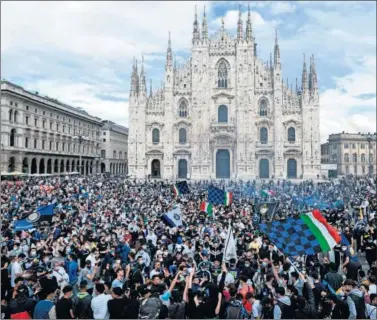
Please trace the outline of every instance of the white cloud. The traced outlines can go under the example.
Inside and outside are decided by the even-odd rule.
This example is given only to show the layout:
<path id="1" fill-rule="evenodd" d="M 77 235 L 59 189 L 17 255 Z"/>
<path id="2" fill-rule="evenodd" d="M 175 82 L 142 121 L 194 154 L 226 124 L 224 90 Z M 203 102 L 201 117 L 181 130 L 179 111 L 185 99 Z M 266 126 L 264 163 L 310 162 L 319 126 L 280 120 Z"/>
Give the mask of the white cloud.
<path id="1" fill-rule="evenodd" d="M 282 14 L 292 13 L 296 10 L 296 6 L 293 4 L 289 2 L 276 2 L 271 4 L 271 12 L 273 15 L 277 15 Z"/>

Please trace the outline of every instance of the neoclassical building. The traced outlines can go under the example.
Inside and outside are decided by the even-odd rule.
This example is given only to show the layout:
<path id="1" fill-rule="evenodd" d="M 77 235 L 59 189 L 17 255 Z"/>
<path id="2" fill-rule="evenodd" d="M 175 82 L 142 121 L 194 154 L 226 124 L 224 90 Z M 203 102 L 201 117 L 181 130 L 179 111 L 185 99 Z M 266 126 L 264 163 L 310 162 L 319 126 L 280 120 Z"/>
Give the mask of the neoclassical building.
<path id="1" fill-rule="evenodd" d="M 101 146 L 101 157 L 102 161 L 101 166 L 101 172 L 120 173 L 127 173 L 127 164 L 128 150 L 127 146 L 128 140 L 128 128 L 125 127 L 108 120 L 104 120 L 102 123 L 102 127 L 101 129 L 102 133 L 101 137 L 102 141 Z"/>
<path id="2" fill-rule="evenodd" d="M 266 63 L 257 54 L 257 44 L 254 37 L 252 23 L 249 10 L 245 31 L 240 11 L 237 29 L 237 33 L 234 37 L 227 32 L 223 22 L 221 27 L 213 37 L 209 37 L 205 12 L 200 27 L 196 12 L 193 25 L 191 56 L 184 65 L 178 66 L 174 63 L 171 40 L 169 36 L 166 58 L 164 83 L 161 89 L 148 93 L 143 63 L 139 66 L 134 62 L 131 81 L 129 104 L 130 119 L 129 134 L 129 174 L 141 178 L 150 177 L 172 179 L 191 177 L 193 179 L 226 178 L 237 179 L 272 178 L 316 178 L 320 171 L 319 94 L 314 57 L 310 57 L 309 71 L 304 57 L 301 81 L 300 85 L 296 82 L 295 87 L 283 81 L 282 67 L 277 33 L 273 52 Z"/>
<path id="3" fill-rule="evenodd" d="M 75 108 L 48 97 L 27 91 L 21 87 L 6 81 L 1 81 L 1 172 L 12 172 L 16 171 L 30 174 L 65 173 L 78 171 L 86 174 L 97 173 L 101 172 L 100 154 L 101 148 L 101 119 L 90 115 L 81 108 Z"/>

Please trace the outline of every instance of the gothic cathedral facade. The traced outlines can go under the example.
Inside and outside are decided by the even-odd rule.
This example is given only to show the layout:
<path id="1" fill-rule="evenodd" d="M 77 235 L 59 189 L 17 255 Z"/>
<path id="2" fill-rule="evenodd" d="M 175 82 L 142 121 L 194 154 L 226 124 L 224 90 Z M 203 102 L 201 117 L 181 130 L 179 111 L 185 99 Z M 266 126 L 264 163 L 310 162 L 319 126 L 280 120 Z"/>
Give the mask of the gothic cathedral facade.
<path id="1" fill-rule="evenodd" d="M 270 56 L 270 62 L 265 62 L 258 58 L 249 9 L 245 32 L 240 12 L 236 36 L 233 37 L 226 32 L 223 22 L 221 28 L 213 37 L 209 37 L 205 13 L 204 14 L 200 30 L 196 12 L 194 18 L 191 56 L 183 66 L 177 68 L 173 62 L 172 45 L 169 37 L 165 68 L 165 79 L 162 88 L 148 94 L 143 64 L 139 73 L 137 63 L 134 61 L 129 102 L 129 174 L 135 178 L 192 179 L 273 179 L 316 178 L 320 173 L 320 153 L 319 96 L 314 57 L 310 57 L 309 75 L 304 57 L 301 85 L 294 88 L 283 81 L 279 47 L 277 34 L 275 39 L 274 54 Z"/>

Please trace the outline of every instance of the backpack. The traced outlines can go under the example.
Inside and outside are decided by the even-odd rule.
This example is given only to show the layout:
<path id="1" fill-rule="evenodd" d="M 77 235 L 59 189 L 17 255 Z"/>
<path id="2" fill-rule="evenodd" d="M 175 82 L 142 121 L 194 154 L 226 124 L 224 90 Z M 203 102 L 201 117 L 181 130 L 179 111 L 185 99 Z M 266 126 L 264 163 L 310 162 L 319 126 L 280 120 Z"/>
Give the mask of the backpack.
<path id="1" fill-rule="evenodd" d="M 365 317 L 365 306 L 364 297 L 360 297 L 356 295 L 351 293 L 349 296 L 353 301 L 355 305 L 356 311 L 357 314 L 356 319 L 364 319 Z"/>
<path id="2" fill-rule="evenodd" d="M 159 298 L 155 297 L 150 297 L 152 298 L 149 298 L 143 302 L 142 303 L 139 310 L 139 314 L 138 318 L 141 319 L 158 319 L 161 310 L 162 304 L 161 300 Z"/>
<path id="3" fill-rule="evenodd" d="M 293 308 L 291 306 L 287 306 L 287 305 L 279 301 L 277 301 L 277 303 L 281 310 L 281 319 L 293 319 Z"/>
<path id="4" fill-rule="evenodd" d="M 230 302 L 229 305 L 226 310 L 226 319 L 239 319 L 240 312 L 242 307 L 243 307 L 241 302 L 234 300 Z"/>

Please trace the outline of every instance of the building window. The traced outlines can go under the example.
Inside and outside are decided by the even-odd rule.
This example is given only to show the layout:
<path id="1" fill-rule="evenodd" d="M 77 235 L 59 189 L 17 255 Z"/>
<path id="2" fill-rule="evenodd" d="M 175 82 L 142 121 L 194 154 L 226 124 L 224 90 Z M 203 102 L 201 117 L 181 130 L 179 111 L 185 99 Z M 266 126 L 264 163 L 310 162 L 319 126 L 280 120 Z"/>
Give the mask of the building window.
<path id="1" fill-rule="evenodd" d="M 358 154 L 354 153 L 352 158 L 354 159 L 352 161 L 355 163 L 357 163 L 357 155 Z"/>
<path id="2" fill-rule="evenodd" d="M 28 148 L 29 146 L 29 138 L 25 138 L 25 148 Z"/>
<path id="3" fill-rule="evenodd" d="M 113 154 L 113 159 L 116 159 L 116 151 L 114 149 Z"/>
<path id="4" fill-rule="evenodd" d="M 26 110 L 29 110 L 29 106 L 27 104 L 26 106 Z"/>
<path id="5" fill-rule="evenodd" d="M 360 148 L 363 149 L 365 149 L 365 144 L 361 143 L 363 144 L 360 144 Z"/>
<path id="6" fill-rule="evenodd" d="M 73 148 L 73 153 L 76 153 L 76 145 L 74 143 Z"/>
<path id="7" fill-rule="evenodd" d="M 43 119 L 42 124 L 43 129 L 45 129 L 45 119 L 44 121 Z"/>
<path id="8" fill-rule="evenodd" d="M 51 140 L 49 143 L 49 149 L 50 151 L 53 150 L 53 143 Z"/>
<path id="9" fill-rule="evenodd" d="M 25 120 L 26 125 L 29 125 L 29 117 L 27 116 L 26 115 Z"/>
<path id="10" fill-rule="evenodd" d="M 103 135 L 106 135 L 106 132 L 103 132 Z"/>
<path id="11" fill-rule="evenodd" d="M 59 124 L 57 124 L 56 127 L 56 131 L 59 132 Z"/>
<path id="12" fill-rule="evenodd" d="M 36 118 L 34 119 L 35 125 L 35 127 L 38 127 L 38 119 Z"/>
<path id="13" fill-rule="evenodd" d="M 365 166 L 362 166 L 362 174 L 365 174 Z"/>
<path id="14" fill-rule="evenodd" d="M 185 101 L 181 101 L 179 107 L 179 117 L 186 118 L 187 116 L 187 105 Z"/>
<path id="15" fill-rule="evenodd" d="M 349 168 L 348 164 L 345 168 L 346 170 L 346 174 L 349 174 Z"/>
<path id="16" fill-rule="evenodd" d="M 220 105 L 218 109 L 218 122 L 221 123 L 227 123 L 228 121 L 228 110 L 227 106 L 224 105 Z"/>
<path id="17" fill-rule="evenodd" d="M 263 144 L 267 144 L 268 142 L 268 132 L 267 128 L 263 127 L 261 128 L 260 129 L 260 142 Z"/>
<path id="18" fill-rule="evenodd" d="M 184 128 L 180 128 L 179 131 L 179 143 L 181 144 L 185 144 L 187 139 L 186 134 L 186 129 Z"/>
<path id="19" fill-rule="evenodd" d="M 54 123 L 50 122 L 50 130 L 52 130 L 53 124 Z"/>
<path id="20" fill-rule="evenodd" d="M 9 121 L 11 122 L 13 118 L 13 110 L 11 110 L 13 109 L 9 110 Z"/>
<path id="21" fill-rule="evenodd" d="M 43 115 L 45 115 L 45 111 L 43 111 Z"/>
<path id="22" fill-rule="evenodd" d="M 63 141 L 62 146 L 62 150 L 64 153 L 65 149 L 65 143 Z"/>
<path id="23" fill-rule="evenodd" d="M 34 139 L 34 149 L 37 149 L 37 139 Z"/>
<path id="24" fill-rule="evenodd" d="M 355 149 L 356 149 L 356 144 L 354 144 L 356 143 L 352 144 L 352 148 Z"/>
<path id="25" fill-rule="evenodd" d="M 10 101 L 10 105 L 13 106 L 13 101 Z"/>
<path id="26" fill-rule="evenodd" d="M 355 164 L 354 169 L 354 174 L 357 175 L 357 166 Z"/>
<path id="27" fill-rule="evenodd" d="M 14 113 L 14 122 L 17 123 L 18 123 L 18 113 L 17 109 Z"/>
<path id="28" fill-rule="evenodd" d="M 37 114 L 37 109 L 35 109 L 35 113 Z"/>
<path id="29" fill-rule="evenodd" d="M 348 149 L 349 147 L 348 143 L 345 143 L 344 146 L 345 149 Z"/>
<path id="30" fill-rule="evenodd" d="M 12 147 L 16 146 L 16 129 L 11 129 L 10 134 L 10 146 Z"/>
<path id="31" fill-rule="evenodd" d="M 67 151 L 69 154 L 71 150 L 71 146 L 68 142 L 67 147 Z"/>
<path id="32" fill-rule="evenodd" d="M 63 126 L 63 133 L 65 133 L 65 126 Z"/>
<path id="33" fill-rule="evenodd" d="M 361 154 L 361 162 L 364 163 L 366 162 L 366 159 L 365 154 Z"/>
<path id="34" fill-rule="evenodd" d="M 45 150 L 45 140 L 42 140 L 42 150 Z"/>
<path id="35" fill-rule="evenodd" d="M 122 159 L 122 153 L 123 152 L 119 151 L 119 159 Z"/>
<path id="36" fill-rule="evenodd" d="M 18 103 L 16 102 L 15 101 L 15 106 L 18 107 Z"/>
<path id="37" fill-rule="evenodd" d="M 291 142 L 295 142 L 295 129 L 292 127 L 291 126 L 288 130 L 288 141 Z"/>
<path id="38" fill-rule="evenodd" d="M 106 150 L 101 150 L 101 156 L 102 158 L 106 158 Z"/>
<path id="39" fill-rule="evenodd" d="M 349 155 L 350 154 L 346 153 L 344 155 L 344 162 L 347 163 L 349 162 Z"/>
<path id="40" fill-rule="evenodd" d="M 373 155 L 371 155 L 369 156 L 370 160 L 369 159 L 370 163 L 373 163 Z"/>
<path id="41" fill-rule="evenodd" d="M 56 142 L 56 151 L 59 151 L 59 142 Z"/>
<path id="42" fill-rule="evenodd" d="M 103 139 L 103 142 L 106 142 L 106 139 Z"/>
<path id="43" fill-rule="evenodd" d="M 154 130 L 153 128 L 152 135 L 152 140 L 153 144 L 158 144 L 160 140 L 160 134 L 159 129 L 155 128 Z"/>
<path id="44" fill-rule="evenodd" d="M 218 88 L 227 88 L 228 86 L 228 70 L 225 60 L 221 61 L 218 67 Z"/>
<path id="45" fill-rule="evenodd" d="M 260 102 L 259 107 L 259 115 L 263 117 L 266 117 L 268 115 L 267 108 L 267 101 L 266 99 L 262 99 Z"/>

